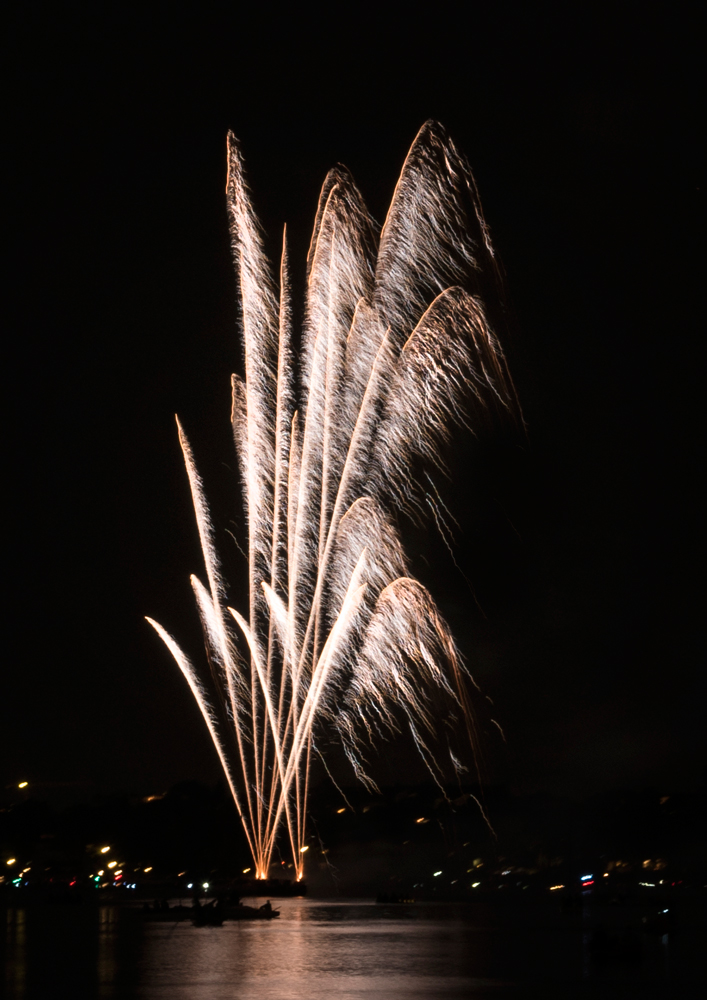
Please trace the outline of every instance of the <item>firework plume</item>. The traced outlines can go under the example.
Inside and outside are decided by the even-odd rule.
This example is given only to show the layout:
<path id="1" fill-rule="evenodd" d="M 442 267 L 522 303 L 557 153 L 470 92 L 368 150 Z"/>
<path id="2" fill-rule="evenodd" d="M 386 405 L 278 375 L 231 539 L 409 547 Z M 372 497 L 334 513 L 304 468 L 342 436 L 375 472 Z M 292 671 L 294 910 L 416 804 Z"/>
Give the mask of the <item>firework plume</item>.
<path id="1" fill-rule="evenodd" d="M 400 512 L 417 515 L 431 501 L 419 471 L 438 467 L 455 427 L 476 428 L 492 414 L 517 412 L 514 391 L 487 310 L 499 301 L 500 279 L 471 172 L 441 126 L 427 122 L 406 158 L 383 229 L 374 224 L 348 171 L 339 165 L 328 174 L 320 196 L 307 263 L 304 329 L 294 336 L 288 256 L 285 240 L 277 280 L 264 253 L 260 231 L 245 184 L 240 149 L 233 135 L 228 135 L 228 209 L 241 306 L 245 377 L 233 376 L 232 422 L 248 525 L 249 614 L 230 608 L 205 495 L 186 434 L 179 430 L 204 558 L 206 579 L 191 578 L 205 637 L 209 669 L 196 667 L 162 626 L 148 619 L 169 648 L 197 700 L 224 769 L 252 851 L 258 878 L 266 878 L 279 829 L 286 828 L 297 874 L 301 879 L 310 760 L 324 731 L 338 735 L 359 779 L 372 786 L 363 755 L 364 746 L 406 728 L 431 772 L 441 780 L 440 745 L 457 772 L 463 769 L 457 743 L 471 728 L 465 673 L 451 635 L 426 587 L 411 577 L 398 527 Z"/>

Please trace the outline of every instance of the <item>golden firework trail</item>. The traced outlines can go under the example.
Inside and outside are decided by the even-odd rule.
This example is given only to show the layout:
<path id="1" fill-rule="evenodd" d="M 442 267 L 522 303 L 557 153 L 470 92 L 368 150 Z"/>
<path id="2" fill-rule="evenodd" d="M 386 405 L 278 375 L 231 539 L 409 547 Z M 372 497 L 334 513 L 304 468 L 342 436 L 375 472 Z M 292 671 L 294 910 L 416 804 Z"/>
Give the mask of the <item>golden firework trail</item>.
<path id="1" fill-rule="evenodd" d="M 298 878 L 302 878 L 309 767 L 317 736 L 326 728 L 337 733 L 359 779 L 374 788 L 363 758 L 364 746 L 406 727 L 430 770 L 441 780 L 438 723 L 444 718 L 443 744 L 454 769 L 465 770 L 453 745 L 455 730 L 472 735 L 465 671 L 451 636 L 428 590 L 410 575 L 396 520 L 400 511 L 440 510 L 415 470 L 438 466 L 454 427 L 476 428 L 491 412 L 517 413 L 515 393 L 486 311 L 499 300 L 499 273 L 469 166 L 438 123 L 426 123 L 406 158 L 384 226 L 377 229 L 349 172 L 339 165 L 329 173 L 322 188 L 308 257 L 304 328 L 295 339 L 286 239 L 277 282 L 267 259 L 245 182 L 239 145 L 229 133 L 227 194 L 232 246 L 239 285 L 245 358 L 245 377 L 233 376 L 232 420 L 248 524 L 249 616 L 229 606 L 207 503 L 189 442 L 178 426 L 204 558 L 206 581 L 191 577 L 206 642 L 209 670 L 197 668 L 160 624 L 148 619 L 164 641 L 190 685 L 216 747 L 244 827 L 259 878 L 267 878 L 278 831 L 285 825 Z"/>

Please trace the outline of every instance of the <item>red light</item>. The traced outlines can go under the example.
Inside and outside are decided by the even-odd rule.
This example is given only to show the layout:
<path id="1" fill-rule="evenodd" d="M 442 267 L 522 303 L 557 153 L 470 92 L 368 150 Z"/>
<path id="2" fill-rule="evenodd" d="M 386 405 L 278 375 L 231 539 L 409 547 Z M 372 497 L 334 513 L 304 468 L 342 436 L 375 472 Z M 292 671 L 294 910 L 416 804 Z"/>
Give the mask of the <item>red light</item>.
<path id="1" fill-rule="evenodd" d="M 594 884 L 594 880 L 590 880 L 583 883 L 583 887 L 585 888 Z"/>
<path id="2" fill-rule="evenodd" d="M 72 886 L 76 884 L 76 880 L 74 880 L 70 882 L 69 885 Z"/>

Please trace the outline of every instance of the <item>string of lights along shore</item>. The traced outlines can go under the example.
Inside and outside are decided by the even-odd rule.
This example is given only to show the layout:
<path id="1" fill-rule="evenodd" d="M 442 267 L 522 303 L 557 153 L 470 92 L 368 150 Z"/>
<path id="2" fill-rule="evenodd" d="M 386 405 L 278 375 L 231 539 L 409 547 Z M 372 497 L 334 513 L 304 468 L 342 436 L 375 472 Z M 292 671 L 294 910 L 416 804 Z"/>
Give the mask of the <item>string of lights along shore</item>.
<path id="1" fill-rule="evenodd" d="M 521 419 L 515 393 L 495 331 L 502 295 L 501 279 L 470 168 L 439 123 L 424 124 L 406 157 L 383 228 L 372 219 L 348 169 L 338 165 L 326 175 L 307 259 L 303 329 L 294 332 L 291 273 L 285 233 L 278 273 L 265 257 L 261 232 L 248 195 L 239 143 L 229 133 L 227 199 L 241 310 L 245 377 L 232 376 L 232 422 L 247 520 L 249 609 L 231 608 L 204 487 L 184 427 L 178 427 L 204 557 L 205 579 L 190 577 L 208 651 L 202 663 L 193 662 L 163 626 L 148 618 L 171 652 L 193 692 L 219 756 L 245 830 L 258 878 L 267 879 L 278 835 L 286 830 L 297 879 L 303 879 L 309 767 L 336 735 L 360 780 L 375 789 L 365 758 L 366 747 L 405 730 L 435 779 L 466 771 L 476 749 L 467 671 L 431 593 L 411 575 L 399 528 L 408 516 L 444 524 L 445 508 L 435 484 L 454 432 L 475 432 L 490 420 Z"/>

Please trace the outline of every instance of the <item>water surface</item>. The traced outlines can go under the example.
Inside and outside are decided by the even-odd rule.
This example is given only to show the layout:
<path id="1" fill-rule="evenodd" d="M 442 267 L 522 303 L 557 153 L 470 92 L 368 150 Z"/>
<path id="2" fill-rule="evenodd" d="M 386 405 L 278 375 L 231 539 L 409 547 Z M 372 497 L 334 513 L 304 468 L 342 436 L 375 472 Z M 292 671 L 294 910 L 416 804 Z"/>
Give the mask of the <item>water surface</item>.
<path id="1" fill-rule="evenodd" d="M 196 928 L 187 923 L 144 923 L 138 910 L 103 907 L 8 909 L 5 935 L 7 996 L 13 1000 L 128 1000 L 378 1000 L 451 1000 L 540 996 L 551 998 L 599 997 L 644 998 L 696 996 L 694 974 L 667 938 L 639 936 L 639 952 L 630 959 L 597 963 L 590 953 L 586 913 L 567 919 L 555 907 L 541 904 L 376 906 L 370 901 L 341 902 L 287 899 L 277 903 L 282 916 L 274 921 L 228 922 L 221 928 Z"/>

